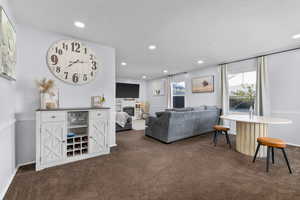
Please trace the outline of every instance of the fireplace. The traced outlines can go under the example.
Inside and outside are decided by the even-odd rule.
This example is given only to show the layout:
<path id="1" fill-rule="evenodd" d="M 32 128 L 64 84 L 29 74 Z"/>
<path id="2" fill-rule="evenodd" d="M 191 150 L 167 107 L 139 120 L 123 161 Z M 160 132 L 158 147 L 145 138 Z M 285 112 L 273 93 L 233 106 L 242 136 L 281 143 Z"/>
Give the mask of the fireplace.
<path id="1" fill-rule="evenodd" d="M 126 112 L 128 115 L 133 116 L 134 116 L 134 111 L 135 111 L 134 107 L 128 106 L 127 107 L 123 107 L 123 112 Z"/>

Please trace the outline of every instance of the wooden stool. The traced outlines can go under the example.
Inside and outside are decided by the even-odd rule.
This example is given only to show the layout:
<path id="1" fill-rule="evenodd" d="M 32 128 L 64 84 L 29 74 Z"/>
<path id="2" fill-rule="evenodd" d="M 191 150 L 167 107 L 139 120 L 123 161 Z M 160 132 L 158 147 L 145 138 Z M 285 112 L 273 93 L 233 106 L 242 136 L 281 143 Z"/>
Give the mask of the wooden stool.
<path id="1" fill-rule="evenodd" d="M 288 167 L 290 173 L 292 174 L 292 170 L 291 170 L 289 162 L 285 151 L 286 145 L 284 141 L 280 139 L 267 137 L 261 137 L 257 138 L 257 140 L 258 144 L 256 150 L 253 160 L 253 164 L 255 161 L 261 145 L 266 146 L 267 146 L 267 151 L 266 168 L 267 173 L 269 170 L 269 166 L 270 148 L 272 152 L 272 162 L 274 165 L 274 148 L 276 148 L 281 149 Z"/>
<path id="2" fill-rule="evenodd" d="M 213 141 L 216 147 L 218 134 L 222 134 L 224 131 L 225 137 L 226 135 L 227 144 L 229 144 L 230 149 L 231 147 L 231 145 L 230 140 L 228 134 L 228 130 L 229 132 L 230 128 L 222 125 L 215 125 L 214 127 L 213 125 L 214 133 Z"/>

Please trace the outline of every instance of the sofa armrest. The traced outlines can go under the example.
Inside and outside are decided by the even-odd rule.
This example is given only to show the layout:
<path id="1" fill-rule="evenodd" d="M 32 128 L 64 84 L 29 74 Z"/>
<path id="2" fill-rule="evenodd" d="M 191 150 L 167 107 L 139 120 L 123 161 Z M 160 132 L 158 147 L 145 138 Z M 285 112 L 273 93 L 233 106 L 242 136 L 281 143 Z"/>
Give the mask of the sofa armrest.
<path id="1" fill-rule="evenodd" d="M 156 117 L 150 116 L 147 121 L 145 133 L 148 136 L 150 136 L 164 142 L 168 142 L 168 135 L 169 123 L 170 113 L 166 112 L 165 113 L 160 116 L 161 117 Z"/>
<path id="2" fill-rule="evenodd" d="M 150 126 L 154 124 L 155 121 L 157 121 L 157 117 L 149 116 L 146 120 L 145 124 L 147 125 L 145 126 Z"/>
<path id="3" fill-rule="evenodd" d="M 161 131 L 162 130 L 167 131 L 169 126 L 169 121 L 170 113 L 166 113 L 160 116 L 161 117 L 156 117 L 150 116 L 146 122 L 147 127 L 151 128 L 152 129 L 157 131 L 157 130 Z"/>

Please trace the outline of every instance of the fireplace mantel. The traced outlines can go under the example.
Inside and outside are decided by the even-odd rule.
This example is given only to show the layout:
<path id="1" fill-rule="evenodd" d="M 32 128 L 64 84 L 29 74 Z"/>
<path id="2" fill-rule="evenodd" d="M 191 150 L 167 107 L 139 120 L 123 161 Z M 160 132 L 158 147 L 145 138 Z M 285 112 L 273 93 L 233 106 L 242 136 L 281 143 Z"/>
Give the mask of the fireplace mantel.
<path id="1" fill-rule="evenodd" d="M 116 101 L 116 111 L 124 111 L 124 108 L 131 107 L 134 109 L 134 115 L 132 116 L 134 120 L 135 119 L 139 119 L 141 118 L 141 114 L 140 103 L 138 100 L 139 99 L 127 98 L 118 98 Z"/>

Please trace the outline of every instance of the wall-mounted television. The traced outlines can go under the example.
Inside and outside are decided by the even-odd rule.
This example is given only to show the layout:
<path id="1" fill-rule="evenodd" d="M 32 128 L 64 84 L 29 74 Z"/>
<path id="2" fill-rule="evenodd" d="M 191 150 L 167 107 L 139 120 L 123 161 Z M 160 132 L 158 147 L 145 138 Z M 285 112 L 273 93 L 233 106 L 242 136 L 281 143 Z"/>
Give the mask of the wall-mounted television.
<path id="1" fill-rule="evenodd" d="M 139 84 L 120 83 L 116 83 L 116 98 L 139 98 Z"/>

